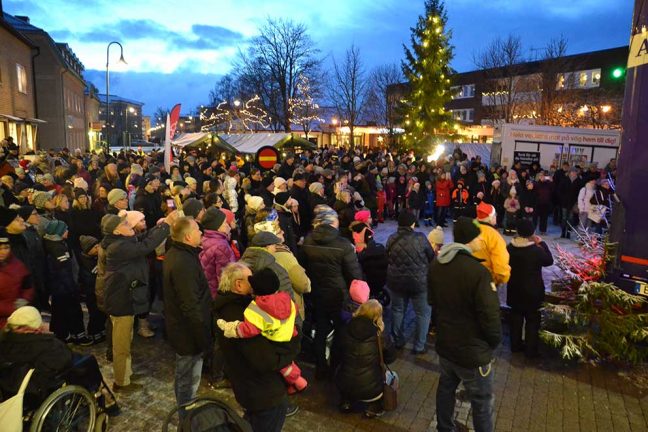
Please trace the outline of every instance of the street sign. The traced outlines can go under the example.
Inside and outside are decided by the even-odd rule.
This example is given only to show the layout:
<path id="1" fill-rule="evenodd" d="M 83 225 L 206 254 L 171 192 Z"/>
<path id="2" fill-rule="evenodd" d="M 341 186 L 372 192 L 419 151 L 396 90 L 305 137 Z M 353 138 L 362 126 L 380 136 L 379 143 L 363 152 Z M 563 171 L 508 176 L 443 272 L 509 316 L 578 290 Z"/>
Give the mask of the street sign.
<path id="1" fill-rule="evenodd" d="M 264 170 L 269 170 L 273 168 L 275 164 L 279 163 L 279 151 L 275 147 L 271 146 L 264 146 L 257 151 L 256 158 L 256 163 L 258 167 Z"/>

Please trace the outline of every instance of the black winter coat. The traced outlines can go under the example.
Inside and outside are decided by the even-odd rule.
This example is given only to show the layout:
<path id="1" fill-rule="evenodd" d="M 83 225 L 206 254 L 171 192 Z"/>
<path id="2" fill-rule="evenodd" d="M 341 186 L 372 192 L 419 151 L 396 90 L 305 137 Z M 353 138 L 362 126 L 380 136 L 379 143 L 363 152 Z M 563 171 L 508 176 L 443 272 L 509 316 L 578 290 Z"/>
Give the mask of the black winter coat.
<path id="1" fill-rule="evenodd" d="M 147 255 L 152 252 L 168 237 L 170 228 L 168 224 L 162 223 L 149 231 L 143 238 L 108 235 L 102 240 L 101 245 L 105 252 L 106 260 L 104 283 L 105 309 L 107 314 L 115 316 L 126 316 L 140 314 L 148 311 L 149 303 L 149 289 L 148 285 L 149 269 Z"/>
<path id="2" fill-rule="evenodd" d="M 542 267 L 553 265 L 553 257 L 545 242 L 541 242 L 537 245 L 525 239 L 514 238 L 507 248 L 510 258 L 511 276 L 507 286 L 507 305 L 514 309 L 522 311 L 532 311 L 540 308 L 544 300 L 545 288 L 542 276 Z"/>
<path id="3" fill-rule="evenodd" d="M 423 233 L 417 232 L 409 227 L 399 227 L 396 233 L 392 234 L 389 238 L 386 246 L 388 258 L 387 281 L 387 286 L 392 290 L 401 293 L 414 294 L 425 292 L 427 285 L 427 272 L 430 261 L 434 258 L 434 253 L 429 242 Z"/>
<path id="4" fill-rule="evenodd" d="M 279 370 L 290 364 L 297 356 L 300 350 L 300 335 L 292 338 L 290 342 L 278 343 L 270 341 L 261 335 L 247 339 L 225 338 L 221 330 L 216 328 L 216 336 L 223 353 L 225 373 L 230 381 L 237 402 L 245 409 L 253 412 L 272 408 L 277 406 L 286 400 L 286 386 Z M 252 297 L 229 293 L 219 293 L 213 305 L 215 318 L 223 319 L 227 321 L 244 320 L 243 313 L 251 301 Z"/>
<path id="5" fill-rule="evenodd" d="M 495 286 L 487 269 L 467 251 L 460 251 L 447 263 L 443 248 L 436 260 L 431 264 L 428 276 L 429 295 L 428 299 L 435 312 L 437 330 L 436 349 L 438 355 L 465 368 L 474 368 L 488 364 L 493 358 L 493 352 L 501 341 L 500 305 Z M 445 247 L 452 246 L 457 244 L 453 243 Z"/>
<path id="6" fill-rule="evenodd" d="M 7 332 L 0 335 L 0 363 L 12 363 L 16 366 L 11 368 L 5 376 L 3 372 L 0 382 L 0 387 L 5 394 L 15 394 L 18 390 L 26 372 L 30 367 L 35 369 L 27 389 L 28 395 L 34 395 L 37 400 L 43 400 L 59 383 L 57 377 L 72 366 L 72 352 L 66 345 L 54 335 L 49 333 L 39 334 L 22 334 Z"/>
<path id="7" fill-rule="evenodd" d="M 571 210 L 577 202 L 579 193 L 581 188 L 583 187 L 583 183 L 578 178 L 572 182 L 570 178 L 567 175 L 560 183 L 557 190 L 558 198 L 561 208 L 565 208 Z"/>
<path id="8" fill-rule="evenodd" d="M 340 311 L 347 296 L 351 282 L 355 279 L 362 279 L 362 272 L 353 245 L 347 240 L 341 237 L 337 229 L 327 225 L 320 225 L 307 236 L 301 250 L 300 261 L 311 281 L 313 301 L 316 306 L 332 312 Z"/>
<path id="9" fill-rule="evenodd" d="M 170 246 L 166 253 L 163 268 L 163 285 L 165 320 L 167 339 L 176 353 L 183 356 L 190 355 L 196 355 L 209 350 L 213 336 L 213 323 L 211 315 L 211 296 L 207 280 L 198 257 L 200 248 L 196 248 L 169 240 Z"/>
<path id="10" fill-rule="evenodd" d="M 355 215 L 355 211 L 352 203 L 346 203 L 338 199 L 334 204 L 334 210 L 338 213 L 339 227 L 339 231 L 342 236 L 350 240 L 353 237 L 349 229 L 350 224 L 354 221 Z"/>
<path id="11" fill-rule="evenodd" d="M 289 193 L 291 197 L 298 201 L 299 205 L 298 209 L 300 221 L 299 234 L 301 236 L 306 234 L 310 230 L 313 216 L 311 211 L 309 198 L 310 192 L 305 188 L 301 188 L 295 185 L 294 185 Z"/>
<path id="12" fill-rule="evenodd" d="M 47 257 L 47 264 L 48 274 L 47 285 L 52 295 L 63 296 L 72 296 L 77 294 L 78 289 L 74 280 L 74 267 L 71 255 L 65 240 L 56 241 L 44 239 L 43 242 Z"/>
<path id="13" fill-rule="evenodd" d="M 158 220 L 164 216 L 161 208 L 162 202 L 162 195 L 158 192 L 149 193 L 143 188 L 137 189 L 133 210 L 142 212 L 145 216 L 146 225 L 148 229 L 155 227 Z"/>
<path id="14" fill-rule="evenodd" d="M 297 238 L 295 230 L 295 222 L 293 217 L 292 212 L 288 212 L 281 209 L 277 209 L 279 223 L 280 227 L 284 233 L 284 243 L 286 244 L 293 254 L 297 254 Z"/>
<path id="15" fill-rule="evenodd" d="M 370 319 L 363 317 L 355 317 L 344 327 L 339 342 L 339 366 L 335 374 L 335 382 L 344 400 L 354 402 L 376 398 L 383 392 L 383 384 L 384 380 L 378 345 L 379 330 Z M 383 354 L 386 364 L 395 361 L 396 353 L 392 345 L 383 336 Z"/>
<path id="16" fill-rule="evenodd" d="M 358 254 L 358 260 L 360 264 L 366 280 L 370 288 L 372 294 L 376 294 L 382 291 L 386 283 L 387 277 L 387 273 L 388 261 L 386 249 L 384 245 L 377 243 L 372 239 L 370 239 L 365 249 Z"/>

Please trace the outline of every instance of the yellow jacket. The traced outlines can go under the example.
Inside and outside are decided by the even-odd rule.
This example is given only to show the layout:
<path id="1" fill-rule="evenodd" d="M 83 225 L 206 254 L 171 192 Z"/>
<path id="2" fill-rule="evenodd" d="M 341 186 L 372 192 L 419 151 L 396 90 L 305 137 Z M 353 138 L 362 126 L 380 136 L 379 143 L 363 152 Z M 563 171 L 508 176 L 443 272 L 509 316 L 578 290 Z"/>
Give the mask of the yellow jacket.
<path id="1" fill-rule="evenodd" d="M 487 223 L 479 222 L 481 232 L 479 239 L 480 246 L 477 250 L 473 252 L 473 256 L 483 261 L 481 262 L 489 271 L 495 284 L 499 284 L 508 282 L 511 270 L 509 264 L 509 255 L 505 241 L 500 233 L 494 228 Z"/>

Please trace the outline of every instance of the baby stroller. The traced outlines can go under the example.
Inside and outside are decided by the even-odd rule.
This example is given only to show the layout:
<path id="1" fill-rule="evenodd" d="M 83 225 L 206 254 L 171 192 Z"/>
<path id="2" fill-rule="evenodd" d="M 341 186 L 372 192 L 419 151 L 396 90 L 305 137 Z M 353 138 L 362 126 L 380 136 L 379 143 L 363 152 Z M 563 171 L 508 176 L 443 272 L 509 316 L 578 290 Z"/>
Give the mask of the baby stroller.
<path id="1" fill-rule="evenodd" d="M 178 432 L 253 432 L 248 422 L 238 415 L 234 409 L 226 403 L 214 397 L 199 397 L 196 401 L 183 408 L 184 412 L 183 416 L 178 415 L 182 407 L 176 407 L 168 414 L 162 429 L 163 432 L 170 432 L 175 427 Z"/>

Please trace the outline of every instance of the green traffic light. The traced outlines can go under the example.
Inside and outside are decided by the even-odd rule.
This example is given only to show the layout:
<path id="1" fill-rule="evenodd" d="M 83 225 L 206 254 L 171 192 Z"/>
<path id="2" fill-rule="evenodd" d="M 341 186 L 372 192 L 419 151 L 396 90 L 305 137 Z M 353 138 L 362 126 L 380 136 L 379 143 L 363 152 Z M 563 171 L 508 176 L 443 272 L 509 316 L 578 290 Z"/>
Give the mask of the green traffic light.
<path id="1" fill-rule="evenodd" d="M 615 68 L 612 72 L 612 77 L 616 79 L 620 78 L 622 77 L 624 72 L 623 68 L 619 67 L 617 68 Z"/>

